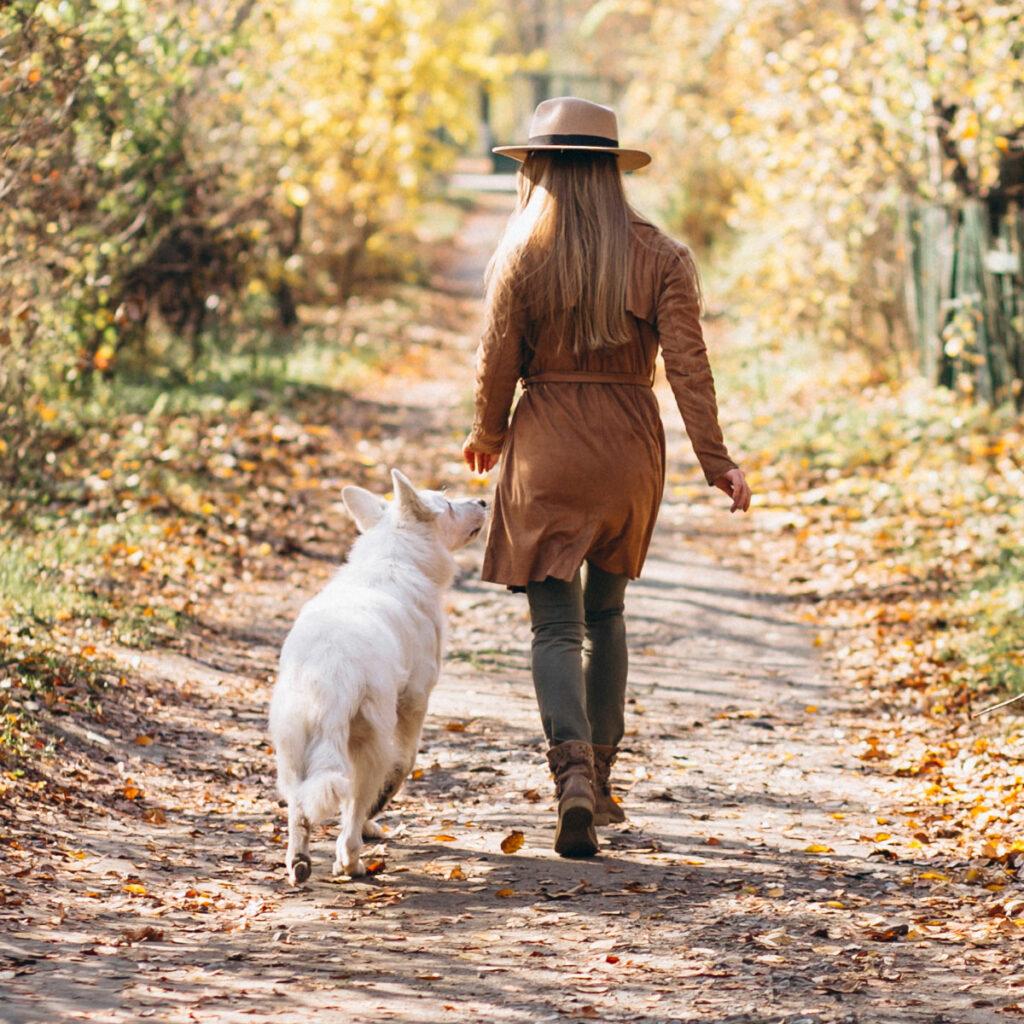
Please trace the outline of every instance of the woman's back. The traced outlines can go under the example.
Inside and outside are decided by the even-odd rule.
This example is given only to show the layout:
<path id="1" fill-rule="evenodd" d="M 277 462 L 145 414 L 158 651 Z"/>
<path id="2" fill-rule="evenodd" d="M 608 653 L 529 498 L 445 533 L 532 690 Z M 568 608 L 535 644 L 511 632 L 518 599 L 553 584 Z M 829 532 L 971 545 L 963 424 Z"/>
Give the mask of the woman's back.
<path id="1" fill-rule="evenodd" d="M 611 795 L 608 775 L 623 733 L 627 656 L 623 614 L 626 583 L 640 574 L 659 509 L 665 477 L 665 438 L 653 387 L 656 355 L 660 343 L 668 376 L 705 476 L 732 494 L 736 508 L 750 501 L 741 473 L 728 456 L 718 427 L 714 388 L 701 331 L 699 281 L 690 252 L 636 213 L 626 201 L 620 171 L 645 165 L 648 154 L 618 146 L 617 120 L 611 109 L 573 97 L 543 101 L 534 113 L 528 145 L 502 148 L 525 163 L 518 179 L 518 205 L 487 272 L 487 323 L 479 351 L 474 424 L 463 451 L 471 467 L 487 470 L 500 453 L 500 471 L 481 578 L 527 592 L 533 634 L 531 667 L 560 802 L 554 849 L 565 856 L 592 856 L 598 845 L 593 826 L 625 819 Z M 526 387 L 509 423 L 509 413 L 519 379 Z M 585 669 L 580 655 L 585 634 L 590 644 Z"/>

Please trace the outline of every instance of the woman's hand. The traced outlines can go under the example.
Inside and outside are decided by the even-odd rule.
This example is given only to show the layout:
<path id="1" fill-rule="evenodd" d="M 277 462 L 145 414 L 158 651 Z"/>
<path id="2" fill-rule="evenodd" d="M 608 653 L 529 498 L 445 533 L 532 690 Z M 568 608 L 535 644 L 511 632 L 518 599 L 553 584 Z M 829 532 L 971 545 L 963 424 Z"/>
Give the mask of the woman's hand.
<path id="1" fill-rule="evenodd" d="M 463 449 L 463 457 L 471 471 L 483 474 L 490 470 L 497 462 L 499 457 L 497 454 L 479 451 L 467 443 Z"/>
<path id="2" fill-rule="evenodd" d="M 751 497 L 751 490 L 740 469 L 736 468 L 728 471 L 714 481 L 714 485 L 720 489 L 732 498 L 731 512 L 738 510 L 747 511 L 750 505 Z"/>

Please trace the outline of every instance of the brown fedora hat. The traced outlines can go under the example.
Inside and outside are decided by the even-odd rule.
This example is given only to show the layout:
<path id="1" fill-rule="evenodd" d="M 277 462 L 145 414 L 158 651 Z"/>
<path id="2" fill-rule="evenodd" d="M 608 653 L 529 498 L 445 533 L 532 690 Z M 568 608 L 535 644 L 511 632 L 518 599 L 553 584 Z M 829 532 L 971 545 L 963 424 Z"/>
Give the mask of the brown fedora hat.
<path id="1" fill-rule="evenodd" d="M 624 171 L 635 170 L 651 163 L 651 155 L 641 150 L 619 147 L 616 113 L 609 107 L 579 98 L 568 96 L 544 100 L 537 107 L 531 120 L 529 140 L 523 145 L 494 147 L 492 151 L 522 161 L 530 151 L 563 151 L 572 150 L 617 153 L 619 168 Z"/>

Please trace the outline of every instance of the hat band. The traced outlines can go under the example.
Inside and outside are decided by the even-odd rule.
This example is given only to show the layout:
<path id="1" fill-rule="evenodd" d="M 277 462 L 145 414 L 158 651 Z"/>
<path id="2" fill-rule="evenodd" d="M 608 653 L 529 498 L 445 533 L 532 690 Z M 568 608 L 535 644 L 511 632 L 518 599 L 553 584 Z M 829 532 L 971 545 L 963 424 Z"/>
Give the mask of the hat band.
<path id="1" fill-rule="evenodd" d="M 618 147 L 618 140 L 614 138 L 583 134 L 549 134 L 545 135 L 531 136 L 528 141 L 528 145 L 565 145 Z"/>

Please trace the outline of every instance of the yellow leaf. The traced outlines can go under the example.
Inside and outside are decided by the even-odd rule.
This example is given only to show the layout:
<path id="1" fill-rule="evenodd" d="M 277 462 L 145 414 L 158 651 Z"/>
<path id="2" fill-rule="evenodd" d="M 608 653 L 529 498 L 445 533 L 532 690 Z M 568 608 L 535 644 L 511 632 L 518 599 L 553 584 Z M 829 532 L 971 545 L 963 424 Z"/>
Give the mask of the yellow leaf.
<path id="1" fill-rule="evenodd" d="M 518 851 L 524 845 L 524 833 L 514 829 L 510 834 L 503 839 L 500 845 L 503 853 L 512 854 Z"/>
<path id="2" fill-rule="evenodd" d="M 945 882 L 949 882 L 951 880 L 949 876 L 939 872 L 931 871 L 925 871 L 920 874 L 919 878 L 927 880 L 933 880 Z"/>
<path id="3" fill-rule="evenodd" d="M 435 841 L 444 842 L 451 842 L 455 841 L 455 837 L 451 835 L 447 834 L 437 834 L 433 837 Z"/>
<path id="4" fill-rule="evenodd" d="M 815 854 L 822 854 L 835 852 L 830 846 L 823 844 L 811 844 L 805 847 L 805 852 Z"/>
<path id="5" fill-rule="evenodd" d="M 133 895 L 144 896 L 147 892 L 144 885 L 133 883 L 123 885 L 122 890 Z"/>

